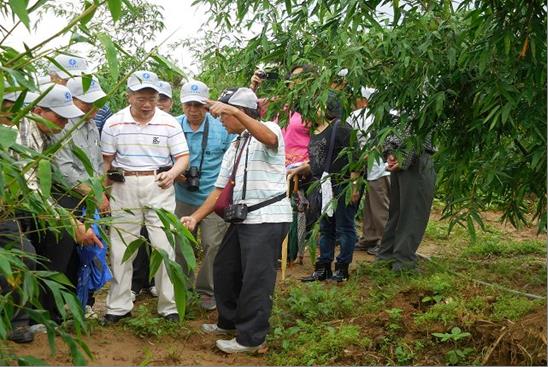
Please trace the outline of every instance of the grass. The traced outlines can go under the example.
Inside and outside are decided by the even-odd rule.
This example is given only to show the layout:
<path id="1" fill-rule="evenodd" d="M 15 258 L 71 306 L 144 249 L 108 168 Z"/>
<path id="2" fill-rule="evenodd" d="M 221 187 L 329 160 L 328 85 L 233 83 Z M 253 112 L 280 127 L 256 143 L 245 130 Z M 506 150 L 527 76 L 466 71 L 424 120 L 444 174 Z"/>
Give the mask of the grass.
<path id="1" fill-rule="evenodd" d="M 465 228 L 457 227 L 448 235 L 448 223 L 441 221 L 430 221 L 424 239 L 428 246 L 435 246 L 433 262 L 420 260 L 418 273 L 396 274 L 382 263 L 357 263 L 349 281 L 339 287 L 324 283 L 302 284 L 291 284 L 276 299 L 272 320 L 272 329 L 269 339 L 268 363 L 278 365 L 346 364 L 377 365 L 381 364 L 398 365 L 464 365 L 481 363 L 484 353 L 495 340 L 482 344 L 485 336 L 476 329 L 477 323 L 486 322 L 498 332 L 508 320 L 517 323 L 526 316 L 546 306 L 546 300 L 533 300 L 510 293 L 498 288 L 477 284 L 472 279 L 482 280 L 520 291 L 546 295 L 546 247 L 544 242 L 535 238 L 521 238 L 507 234 L 503 227 L 486 223 L 487 232 L 478 231 L 476 240 L 472 242 Z M 537 363 L 546 363 L 546 353 L 537 353 Z M 523 357 L 524 363 L 531 363 L 524 351 Z M 510 361 L 500 360 L 498 364 L 508 364 Z"/>

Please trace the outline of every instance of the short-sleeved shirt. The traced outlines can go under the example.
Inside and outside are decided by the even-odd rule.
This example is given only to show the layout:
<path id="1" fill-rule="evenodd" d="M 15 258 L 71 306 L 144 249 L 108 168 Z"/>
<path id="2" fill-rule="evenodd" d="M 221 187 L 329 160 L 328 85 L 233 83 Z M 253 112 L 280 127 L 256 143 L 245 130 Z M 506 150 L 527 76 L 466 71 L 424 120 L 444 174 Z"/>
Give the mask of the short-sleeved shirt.
<path id="1" fill-rule="evenodd" d="M 103 161 L 101 153 L 99 130 L 93 121 L 84 122 L 80 122 L 80 118 L 69 119 L 69 122 L 61 132 L 52 136 L 52 142 L 56 142 L 62 140 L 69 131 L 78 125 L 73 131 L 71 136 L 65 144 L 55 153 L 53 161 L 56 164 L 67 184 L 72 187 L 89 177 L 89 175 L 84 165 L 77 156 L 73 152 L 73 146 L 77 146 L 85 152 L 88 158 L 91 163 L 94 175 L 99 176 L 103 174 Z"/>
<path id="2" fill-rule="evenodd" d="M 104 125 L 107 119 L 113 115 L 113 114 L 109 106 L 105 104 L 97 113 L 94 118 L 93 121 L 96 125 L 100 134 L 101 134 Z"/>
<path id="3" fill-rule="evenodd" d="M 309 146 L 309 150 L 310 166 L 313 177 L 320 179 L 326 167 L 332 131 L 335 124 L 333 122 L 319 134 L 312 134 Z M 336 133 L 330 167 L 327 173 L 337 173 L 342 172 L 344 167 L 348 164 L 348 157 L 345 155 L 338 157 L 339 153 L 345 148 L 349 146 L 352 130 L 350 125 L 341 121 L 337 126 Z M 332 178 L 332 183 L 338 183 L 344 179 L 350 177 L 349 172 L 344 177 L 336 176 Z"/>
<path id="4" fill-rule="evenodd" d="M 257 204 L 279 195 L 287 191 L 285 160 L 285 148 L 281 130 L 279 126 L 272 122 L 264 122 L 266 126 L 275 133 L 278 139 L 278 147 L 273 149 L 266 146 L 253 137 L 250 137 L 248 143 L 244 146 L 242 155 L 236 171 L 233 199 L 234 204 L 244 203 L 249 206 Z M 242 223 L 247 224 L 272 223 L 286 223 L 292 221 L 292 211 L 289 199 L 285 198 L 279 201 L 252 212 L 248 213 L 247 219 Z M 215 184 L 216 188 L 224 188 L 230 177 L 236 156 L 237 143 L 233 143 L 224 156 L 219 176 Z M 247 157 L 247 179 L 246 198 L 242 201 L 244 173 L 246 162 Z"/>
<path id="5" fill-rule="evenodd" d="M 231 142 L 237 137 L 233 134 L 229 134 L 219 120 L 207 113 L 205 119 L 196 131 L 192 129 L 186 117 L 182 115 L 176 118 L 181 124 L 190 152 L 190 158 L 189 167 L 195 166 L 199 168 L 202 156 L 202 141 L 204 133 L 205 122 L 208 121 L 208 132 L 207 143 L 203 158 L 203 162 L 199 180 L 199 190 L 192 192 L 186 189 L 186 183 L 176 183 L 175 186 L 177 200 L 192 206 L 200 206 L 214 188 L 215 183 L 219 174 L 223 157 L 229 147 Z"/>
<path id="6" fill-rule="evenodd" d="M 348 117 L 347 122 L 349 124 L 357 131 L 358 142 L 361 148 L 363 148 L 370 137 L 371 133 L 369 130 L 374 121 L 373 115 L 367 115 L 367 109 L 360 109 L 355 111 Z M 374 162 L 372 166 L 368 168 L 367 181 L 373 181 L 385 176 L 389 176 L 390 172 L 385 169 L 385 165 L 383 160 L 380 158 Z"/>
<path id="7" fill-rule="evenodd" d="M 111 166 L 132 171 L 141 171 L 154 170 L 160 167 L 173 165 L 172 157 L 178 157 L 188 154 L 188 149 L 185 137 L 179 122 L 171 115 L 156 108 L 153 118 L 147 124 L 141 124 L 135 121 L 130 111 L 130 107 L 126 107 L 109 118 L 105 123 L 101 137 L 101 146 L 103 155 L 116 155 Z"/>
<path id="8" fill-rule="evenodd" d="M 310 134 L 309 127 L 307 127 L 302 119 L 302 116 L 297 112 L 292 112 L 290 116 L 288 125 L 283 129 L 283 133 L 286 152 L 286 165 L 302 162 L 307 162 L 309 158 L 308 151 L 308 147 L 310 140 Z"/>

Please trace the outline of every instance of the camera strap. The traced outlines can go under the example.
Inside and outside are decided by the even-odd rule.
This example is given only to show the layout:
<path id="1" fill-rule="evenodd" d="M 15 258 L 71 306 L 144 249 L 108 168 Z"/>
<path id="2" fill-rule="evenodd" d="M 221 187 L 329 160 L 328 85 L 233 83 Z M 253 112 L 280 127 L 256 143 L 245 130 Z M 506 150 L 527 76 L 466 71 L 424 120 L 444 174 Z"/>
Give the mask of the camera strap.
<path id="1" fill-rule="evenodd" d="M 235 160 L 230 178 L 231 181 L 234 181 L 235 179 L 237 168 L 239 164 L 244 148 L 249 139 L 249 135 L 248 133 L 244 133 L 243 135 L 238 138 L 235 156 Z M 241 149 L 238 154 L 238 150 L 241 146 Z M 242 140 L 243 138 L 243 142 L 242 144 Z"/>
<path id="2" fill-rule="evenodd" d="M 207 146 L 208 137 L 209 129 L 209 117 L 206 117 L 206 119 L 203 132 L 201 146 L 201 158 L 200 162 L 199 169 L 201 175 L 204 158 L 205 153 Z"/>

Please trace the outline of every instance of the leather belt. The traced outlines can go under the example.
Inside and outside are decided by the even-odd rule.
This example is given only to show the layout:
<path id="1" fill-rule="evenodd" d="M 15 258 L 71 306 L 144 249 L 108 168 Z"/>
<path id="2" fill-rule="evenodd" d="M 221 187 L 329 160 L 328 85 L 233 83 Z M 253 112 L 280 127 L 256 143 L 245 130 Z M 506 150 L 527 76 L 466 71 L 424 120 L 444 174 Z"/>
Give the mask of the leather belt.
<path id="1" fill-rule="evenodd" d="M 124 170 L 124 176 L 151 176 L 156 174 L 156 170 L 140 171 L 128 171 Z"/>

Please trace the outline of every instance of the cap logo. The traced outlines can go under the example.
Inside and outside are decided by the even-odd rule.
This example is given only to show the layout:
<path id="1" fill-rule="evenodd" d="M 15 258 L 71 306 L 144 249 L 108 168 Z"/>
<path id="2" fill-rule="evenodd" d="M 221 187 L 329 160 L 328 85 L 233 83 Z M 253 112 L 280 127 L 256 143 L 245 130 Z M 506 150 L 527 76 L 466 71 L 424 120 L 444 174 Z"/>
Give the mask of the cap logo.
<path id="1" fill-rule="evenodd" d="M 72 58 L 68 60 L 68 64 L 71 66 L 75 66 L 77 63 L 78 62 L 74 59 Z"/>
<path id="2" fill-rule="evenodd" d="M 191 91 L 193 92 L 197 92 L 199 88 L 198 85 L 194 84 L 191 86 Z"/>
<path id="3" fill-rule="evenodd" d="M 65 101 L 67 102 L 72 100 L 72 96 L 70 92 L 65 92 Z"/>
<path id="4" fill-rule="evenodd" d="M 150 74 L 145 72 L 145 73 L 142 74 L 142 78 L 144 79 L 148 79 L 150 78 Z"/>

